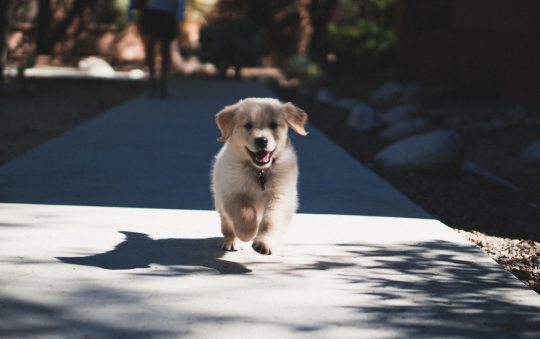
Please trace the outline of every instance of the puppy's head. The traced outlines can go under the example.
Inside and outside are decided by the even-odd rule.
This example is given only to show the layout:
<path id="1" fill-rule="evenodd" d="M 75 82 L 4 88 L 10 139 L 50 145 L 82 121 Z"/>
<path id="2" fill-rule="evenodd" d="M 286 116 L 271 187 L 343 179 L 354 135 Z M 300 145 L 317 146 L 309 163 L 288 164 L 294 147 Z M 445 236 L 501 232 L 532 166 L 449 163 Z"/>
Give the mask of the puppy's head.
<path id="1" fill-rule="evenodd" d="M 262 169 L 268 168 L 272 165 L 273 159 L 279 157 L 279 153 L 288 147 L 288 127 L 304 137 L 307 133 L 304 128 L 307 118 L 307 114 L 299 108 L 290 103 L 282 103 L 276 99 L 264 98 L 248 98 L 226 107 L 216 115 L 216 122 L 222 134 L 219 141 L 228 142 L 237 158 L 243 161 L 249 161 L 256 167 Z"/>

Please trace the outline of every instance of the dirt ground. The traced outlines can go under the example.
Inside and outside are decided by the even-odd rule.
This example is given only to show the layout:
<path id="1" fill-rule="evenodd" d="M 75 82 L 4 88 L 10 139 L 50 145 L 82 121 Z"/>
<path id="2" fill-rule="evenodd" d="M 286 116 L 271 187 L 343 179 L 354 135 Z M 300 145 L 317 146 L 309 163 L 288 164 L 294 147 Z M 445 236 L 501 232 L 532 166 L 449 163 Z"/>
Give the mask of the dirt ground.
<path id="1" fill-rule="evenodd" d="M 0 165 L 22 153 L 48 140 L 57 136 L 103 111 L 119 104 L 141 93 L 144 89 L 144 83 L 135 81 L 105 80 L 86 79 L 82 80 L 68 79 L 28 79 L 25 85 L 12 82 L 7 84 L 5 88 L 0 91 Z"/>
<path id="2" fill-rule="evenodd" d="M 407 173 L 385 173 L 373 163 L 374 155 L 390 142 L 379 139 L 375 134 L 358 134 L 347 128 L 346 123 L 348 112 L 316 101 L 312 98 L 301 95 L 295 90 L 275 88 L 283 100 L 294 102 L 308 112 L 311 122 L 354 157 L 359 160 L 388 181 L 409 198 L 445 224 L 457 230 L 465 237 L 477 245 L 495 260 L 540 294 L 540 176 L 537 169 L 517 158 L 520 149 L 535 139 L 540 139 L 540 126 L 532 123 L 530 117 L 523 115 L 520 119 L 514 116 L 505 118 L 487 117 L 483 114 L 471 113 L 464 117 L 452 117 L 453 127 L 464 139 L 466 160 L 473 161 L 516 186 L 512 189 L 481 176 L 462 172 L 449 174 Z M 442 121 L 440 127 L 449 128 Z M 499 119 L 494 124 L 491 119 Z"/>

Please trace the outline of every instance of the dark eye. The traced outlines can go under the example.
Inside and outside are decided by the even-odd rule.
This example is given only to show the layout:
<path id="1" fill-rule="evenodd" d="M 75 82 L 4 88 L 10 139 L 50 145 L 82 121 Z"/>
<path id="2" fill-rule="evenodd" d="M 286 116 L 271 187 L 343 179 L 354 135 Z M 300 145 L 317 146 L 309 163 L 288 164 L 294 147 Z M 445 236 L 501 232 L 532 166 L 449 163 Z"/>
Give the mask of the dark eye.
<path id="1" fill-rule="evenodd" d="M 271 122 L 269 126 L 270 128 L 274 130 L 277 129 L 278 125 L 277 123 L 273 122 Z"/>
<path id="2" fill-rule="evenodd" d="M 253 124 L 249 122 L 244 125 L 244 126 L 247 130 L 251 130 L 253 126 Z"/>

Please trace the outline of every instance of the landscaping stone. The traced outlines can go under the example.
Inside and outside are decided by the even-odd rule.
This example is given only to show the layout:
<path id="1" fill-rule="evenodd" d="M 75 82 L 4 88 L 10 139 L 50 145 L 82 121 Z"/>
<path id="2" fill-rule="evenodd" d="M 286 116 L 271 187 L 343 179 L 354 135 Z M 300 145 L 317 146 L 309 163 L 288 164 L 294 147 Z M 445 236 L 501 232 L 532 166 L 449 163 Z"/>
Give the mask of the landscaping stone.
<path id="1" fill-rule="evenodd" d="M 519 105 L 517 106 L 513 106 L 507 109 L 505 113 L 506 118 L 510 121 L 515 122 L 521 122 L 529 120 L 533 120 L 531 118 L 531 112 L 524 107 Z"/>
<path id="2" fill-rule="evenodd" d="M 511 190 L 515 192 L 521 191 L 518 187 L 506 179 L 497 175 L 481 165 L 473 161 L 464 161 L 462 165 L 462 171 L 466 173 L 482 177 L 487 180 Z"/>
<path id="3" fill-rule="evenodd" d="M 346 110 L 350 110 L 354 108 L 355 106 L 359 104 L 363 104 L 363 103 L 356 99 L 352 98 L 344 98 L 342 99 L 338 99 L 333 102 L 333 106 L 342 109 Z"/>
<path id="4" fill-rule="evenodd" d="M 328 90 L 324 88 L 321 88 L 317 93 L 316 97 L 315 98 L 316 101 L 329 104 L 333 103 L 335 100 L 335 98 L 333 94 Z"/>
<path id="5" fill-rule="evenodd" d="M 525 147 L 524 147 L 520 153 L 520 158 L 526 161 L 531 163 L 540 164 L 540 139 L 531 143 Z"/>
<path id="6" fill-rule="evenodd" d="M 419 83 L 415 82 L 411 82 L 413 83 L 408 83 L 403 86 L 403 89 L 400 98 L 399 102 L 407 103 L 418 102 L 419 99 L 421 99 L 422 91 L 422 87 Z"/>
<path id="7" fill-rule="evenodd" d="M 391 125 L 386 128 L 380 133 L 380 137 L 387 140 L 395 140 L 400 139 L 424 132 L 432 129 L 432 125 L 428 119 L 419 117 L 421 118 L 406 119 L 399 121 Z"/>
<path id="8" fill-rule="evenodd" d="M 468 125 L 468 129 L 474 129 L 484 131 L 492 131 L 508 127 L 511 123 L 502 119 L 494 118 L 496 119 L 491 119 L 486 121 L 478 122 L 470 122 L 464 119 L 459 120 L 455 127 L 456 128 L 460 128 L 464 125 Z"/>
<path id="9" fill-rule="evenodd" d="M 113 68 L 104 60 L 100 58 L 91 56 L 83 59 L 79 61 L 78 66 L 79 69 L 87 72 L 90 76 L 101 77 L 109 78 L 114 76 L 115 72 Z"/>
<path id="10" fill-rule="evenodd" d="M 128 72 L 128 77 L 131 79 L 140 79 L 144 78 L 145 74 L 143 70 L 139 69 L 133 69 Z"/>
<path id="11" fill-rule="evenodd" d="M 355 131 L 364 133 L 372 130 L 380 126 L 381 122 L 376 113 L 371 107 L 365 104 L 359 103 L 350 111 L 346 123 L 349 128 Z"/>
<path id="12" fill-rule="evenodd" d="M 301 96 L 306 97 L 310 97 L 312 94 L 310 90 L 307 88 L 303 87 L 299 89 L 298 92 Z"/>
<path id="13" fill-rule="evenodd" d="M 463 145 L 458 135 L 454 132 L 450 130 L 439 130 L 410 137 L 392 144 L 380 151 L 375 157 L 375 162 L 385 170 L 409 170 L 432 171 L 453 171 L 460 167 L 463 159 Z"/>
<path id="14" fill-rule="evenodd" d="M 458 129 L 460 126 L 464 124 L 464 120 L 462 117 L 453 115 L 451 115 L 444 118 L 444 124 L 450 128 L 454 129 Z"/>
<path id="15" fill-rule="evenodd" d="M 372 97 L 373 100 L 381 103 L 394 101 L 400 98 L 403 93 L 404 89 L 403 85 L 397 82 L 387 82 L 373 92 Z"/>
<path id="16" fill-rule="evenodd" d="M 382 114 L 382 120 L 388 124 L 392 124 L 398 121 L 407 119 L 413 116 L 419 112 L 419 107 L 415 105 L 400 105 L 390 108 L 389 110 Z"/>
<path id="17" fill-rule="evenodd" d="M 447 114 L 448 110 L 446 109 L 434 109 L 427 112 L 427 113 L 432 119 L 436 119 L 439 120 L 444 118 Z"/>

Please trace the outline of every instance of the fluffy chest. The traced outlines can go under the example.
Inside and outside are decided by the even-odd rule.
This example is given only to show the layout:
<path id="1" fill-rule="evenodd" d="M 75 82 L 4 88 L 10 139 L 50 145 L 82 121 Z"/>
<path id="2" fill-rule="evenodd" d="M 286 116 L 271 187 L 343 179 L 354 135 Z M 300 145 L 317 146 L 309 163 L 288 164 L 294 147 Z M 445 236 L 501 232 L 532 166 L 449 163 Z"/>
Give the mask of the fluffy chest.
<path id="1" fill-rule="evenodd" d="M 271 199 L 273 196 L 287 194 L 294 194 L 296 187 L 297 170 L 294 153 L 289 150 L 283 152 L 278 160 L 271 168 L 262 170 L 256 168 L 249 164 L 249 162 L 240 161 L 224 147 L 216 158 L 213 175 L 213 180 L 214 192 L 219 195 L 244 194 L 257 199 Z"/>
<path id="2" fill-rule="evenodd" d="M 270 196 L 274 185 L 274 179 L 271 170 L 267 170 L 261 171 L 242 164 L 239 164 L 226 168 L 223 174 L 224 184 L 225 191 L 229 193 L 242 193 L 250 196 L 262 198 Z"/>

